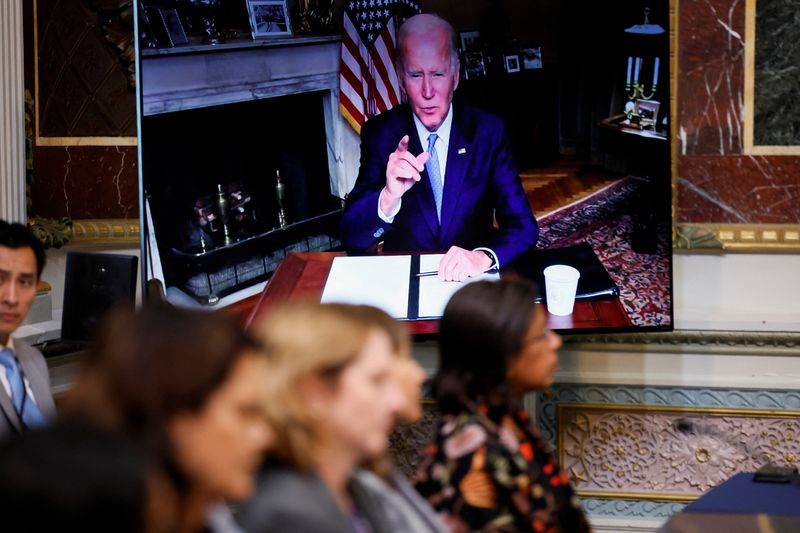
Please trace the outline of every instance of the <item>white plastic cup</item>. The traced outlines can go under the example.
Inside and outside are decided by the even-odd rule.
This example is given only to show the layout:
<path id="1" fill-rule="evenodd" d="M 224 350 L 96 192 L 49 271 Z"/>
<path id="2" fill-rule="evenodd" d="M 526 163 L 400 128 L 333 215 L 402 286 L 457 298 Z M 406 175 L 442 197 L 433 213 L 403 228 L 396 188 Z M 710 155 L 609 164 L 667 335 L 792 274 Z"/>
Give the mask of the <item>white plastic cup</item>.
<path id="1" fill-rule="evenodd" d="M 552 265 L 544 269 L 546 297 L 547 306 L 549 313 L 558 316 L 565 316 L 570 315 L 573 311 L 578 281 L 580 277 L 580 272 L 571 266 L 558 264 L 560 265 Z"/>

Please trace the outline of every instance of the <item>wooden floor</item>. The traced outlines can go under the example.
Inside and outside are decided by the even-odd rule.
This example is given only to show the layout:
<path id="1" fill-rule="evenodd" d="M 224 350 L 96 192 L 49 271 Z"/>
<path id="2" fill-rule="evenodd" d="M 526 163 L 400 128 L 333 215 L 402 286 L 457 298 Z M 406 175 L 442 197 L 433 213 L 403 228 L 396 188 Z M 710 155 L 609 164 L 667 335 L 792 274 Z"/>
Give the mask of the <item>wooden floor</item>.
<path id="1" fill-rule="evenodd" d="M 536 217 L 541 217 L 561 207 L 571 204 L 622 178 L 623 177 L 596 166 L 589 166 L 585 162 L 572 160 L 561 160 L 544 167 L 520 172 L 523 187 Z"/>

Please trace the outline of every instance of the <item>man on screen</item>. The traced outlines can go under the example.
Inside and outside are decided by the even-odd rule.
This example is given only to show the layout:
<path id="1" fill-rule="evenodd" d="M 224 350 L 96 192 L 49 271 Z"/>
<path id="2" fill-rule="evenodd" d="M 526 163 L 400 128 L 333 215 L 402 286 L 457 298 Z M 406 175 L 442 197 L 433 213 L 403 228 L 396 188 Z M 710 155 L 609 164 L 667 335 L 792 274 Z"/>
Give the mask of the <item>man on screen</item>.
<path id="1" fill-rule="evenodd" d="M 343 244 L 349 251 L 368 251 L 383 239 L 385 250 L 412 251 L 447 251 L 440 264 L 440 279 L 462 281 L 492 268 L 505 265 L 536 244 L 538 229 L 513 161 L 504 126 L 500 118 L 460 103 L 452 105 L 453 94 L 459 82 L 459 61 L 454 42 L 454 31 L 450 24 L 435 15 L 424 14 L 411 17 L 398 31 L 397 74 L 408 101 L 366 122 L 361 132 L 361 166 L 355 186 L 347 199 L 341 230 Z"/>

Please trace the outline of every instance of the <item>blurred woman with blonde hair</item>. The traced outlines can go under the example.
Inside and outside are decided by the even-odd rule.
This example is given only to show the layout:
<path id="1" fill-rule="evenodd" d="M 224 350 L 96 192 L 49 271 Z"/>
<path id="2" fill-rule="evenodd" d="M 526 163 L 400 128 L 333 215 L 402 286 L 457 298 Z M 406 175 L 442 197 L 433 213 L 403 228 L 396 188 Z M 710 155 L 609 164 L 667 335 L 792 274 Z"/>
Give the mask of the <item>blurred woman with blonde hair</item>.
<path id="1" fill-rule="evenodd" d="M 363 306 L 292 302 L 271 310 L 268 316 L 252 325 L 252 332 L 263 342 L 270 357 L 269 381 L 267 385 L 265 411 L 275 434 L 275 443 L 270 452 L 270 458 L 259 477 L 256 495 L 242 510 L 238 520 L 245 530 L 255 533 L 278 531 L 363 533 L 375 530 L 349 490 L 352 476 L 362 462 L 385 452 L 397 412 L 403 406 L 404 396 L 392 374 L 395 356 L 392 339 L 385 329 L 366 319 Z"/>

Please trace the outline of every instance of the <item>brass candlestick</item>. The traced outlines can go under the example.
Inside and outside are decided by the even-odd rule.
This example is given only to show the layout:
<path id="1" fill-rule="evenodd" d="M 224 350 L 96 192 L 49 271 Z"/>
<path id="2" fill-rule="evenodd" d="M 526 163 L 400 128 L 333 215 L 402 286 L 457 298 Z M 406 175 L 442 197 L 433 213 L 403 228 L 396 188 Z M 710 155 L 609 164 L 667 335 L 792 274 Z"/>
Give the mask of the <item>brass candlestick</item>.
<path id="1" fill-rule="evenodd" d="M 287 220 L 285 208 L 286 192 L 285 185 L 280 175 L 279 170 L 276 170 L 276 180 L 275 189 L 278 208 L 278 223 L 281 228 L 284 228 L 287 224 Z"/>

